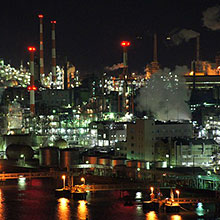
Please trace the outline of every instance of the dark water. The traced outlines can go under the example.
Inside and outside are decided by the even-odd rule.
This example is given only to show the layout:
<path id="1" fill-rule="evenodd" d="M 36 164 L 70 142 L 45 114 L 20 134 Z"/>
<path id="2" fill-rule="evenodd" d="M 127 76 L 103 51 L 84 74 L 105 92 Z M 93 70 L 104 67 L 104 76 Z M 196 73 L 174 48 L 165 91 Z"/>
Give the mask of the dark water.
<path id="1" fill-rule="evenodd" d="M 133 206 L 124 206 L 124 202 L 120 198 L 120 193 L 116 191 L 112 192 L 103 192 L 89 193 L 88 196 L 87 201 L 82 201 L 76 202 L 63 198 L 57 199 L 54 195 L 54 189 L 56 188 L 52 180 L 35 179 L 26 181 L 27 180 L 22 180 L 8 182 L 4 185 L 0 186 L 0 220 L 39 220 L 66 220 L 70 219 L 87 220 L 85 219 L 94 220 L 141 220 L 168 219 L 173 220 L 192 219 L 190 220 L 199 219 L 217 219 L 212 212 L 212 206 L 206 206 L 201 204 L 190 211 L 182 211 L 177 214 L 172 214 L 168 215 L 164 213 L 154 213 L 156 212 L 143 213 L 141 203 L 137 203 Z"/>

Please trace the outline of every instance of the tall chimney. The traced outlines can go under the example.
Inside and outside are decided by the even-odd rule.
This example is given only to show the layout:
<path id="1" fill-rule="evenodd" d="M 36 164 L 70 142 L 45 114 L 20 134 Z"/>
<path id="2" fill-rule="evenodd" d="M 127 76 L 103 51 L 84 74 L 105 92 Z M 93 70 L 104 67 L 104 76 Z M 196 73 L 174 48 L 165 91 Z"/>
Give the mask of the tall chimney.
<path id="1" fill-rule="evenodd" d="M 196 72 L 199 72 L 200 68 L 200 63 L 199 65 L 200 59 L 200 36 L 199 34 L 196 38 Z"/>
<path id="2" fill-rule="evenodd" d="M 55 86 L 56 82 L 56 50 L 55 35 L 55 27 L 56 21 L 51 21 L 52 27 L 52 82 Z"/>
<path id="3" fill-rule="evenodd" d="M 42 14 L 38 15 L 38 16 L 40 20 L 40 80 L 42 80 L 42 76 L 44 73 L 44 58 L 43 43 L 43 15 Z"/>
<path id="4" fill-rule="evenodd" d="M 151 65 L 150 74 L 156 73 L 159 69 L 159 66 L 157 54 L 157 35 L 155 32 L 154 36 L 154 40 L 153 55 L 153 62 L 152 60 Z"/>
<path id="5" fill-rule="evenodd" d="M 29 85 L 28 89 L 30 92 L 30 114 L 32 118 L 35 114 L 35 92 L 36 88 L 34 84 L 34 53 L 36 50 L 36 48 L 34 47 L 28 47 L 28 49 L 30 53 L 30 73 L 31 71 L 30 86 Z"/>
<path id="6" fill-rule="evenodd" d="M 154 47 L 153 56 L 153 60 L 154 62 L 158 62 L 157 57 L 157 35 L 155 32 L 154 37 Z"/>
<path id="7" fill-rule="evenodd" d="M 123 41 L 122 40 L 121 45 L 123 48 L 123 67 L 124 65 L 123 70 L 123 76 L 126 80 L 127 79 L 128 69 L 128 62 L 127 47 L 131 46 L 130 45 L 130 42 L 128 41 Z"/>

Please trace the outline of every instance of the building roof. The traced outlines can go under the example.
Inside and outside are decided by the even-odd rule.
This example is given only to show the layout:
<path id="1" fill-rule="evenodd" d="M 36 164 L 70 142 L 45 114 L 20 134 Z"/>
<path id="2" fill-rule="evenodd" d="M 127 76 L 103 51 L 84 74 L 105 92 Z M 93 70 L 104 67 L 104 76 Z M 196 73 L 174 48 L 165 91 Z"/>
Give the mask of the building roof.
<path id="1" fill-rule="evenodd" d="M 180 145 L 180 144 L 185 145 L 200 145 L 204 144 L 207 145 L 213 145 L 218 143 L 214 140 L 212 139 L 204 139 L 200 138 L 196 139 L 190 138 L 188 139 L 177 139 L 177 143 L 175 144 Z"/>

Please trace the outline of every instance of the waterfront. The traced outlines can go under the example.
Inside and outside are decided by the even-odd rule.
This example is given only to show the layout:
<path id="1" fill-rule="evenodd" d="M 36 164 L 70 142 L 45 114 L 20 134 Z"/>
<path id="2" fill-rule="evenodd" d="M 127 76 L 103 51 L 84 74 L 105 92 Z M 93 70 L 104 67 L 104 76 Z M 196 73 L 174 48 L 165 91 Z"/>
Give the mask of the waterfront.
<path id="1" fill-rule="evenodd" d="M 203 207 L 199 206 L 195 207 L 195 210 L 187 211 L 182 211 L 177 214 L 155 213 L 156 212 L 143 213 L 142 207 L 141 203 L 137 202 L 132 206 L 124 206 L 124 201 L 120 197 L 119 191 L 112 191 L 89 193 L 87 197 L 87 201 L 74 202 L 65 198 L 56 198 L 54 194 L 55 185 L 52 179 L 34 179 L 26 181 L 27 180 L 20 178 L 22 179 L 5 182 L 7 184 L 0 186 L 0 219 L 5 220 L 30 220 L 28 219 L 37 220 L 44 220 L 48 219 L 65 220 L 73 219 L 80 220 L 97 220 L 101 219 L 110 220 L 116 219 L 125 220 L 139 220 L 146 219 L 144 220 L 163 219 L 179 220 L 190 219 L 216 219 L 213 215 L 213 208 L 210 204 L 206 206 L 203 203 Z"/>

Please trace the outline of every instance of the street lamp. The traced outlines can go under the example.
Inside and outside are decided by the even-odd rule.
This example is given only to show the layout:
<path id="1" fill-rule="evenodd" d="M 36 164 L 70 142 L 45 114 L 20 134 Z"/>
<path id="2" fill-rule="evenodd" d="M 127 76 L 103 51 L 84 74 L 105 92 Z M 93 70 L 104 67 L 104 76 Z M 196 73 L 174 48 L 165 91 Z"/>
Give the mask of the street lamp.
<path id="1" fill-rule="evenodd" d="M 150 187 L 151 193 L 153 193 L 154 189 L 154 187 Z"/>
<path id="2" fill-rule="evenodd" d="M 150 187 L 151 192 L 150 196 L 151 200 L 153 200 L 155 196 L 153 192 L 154 191 L 154 187 Z"/>
<path id="3" fill-rule="evenodd" d="M 174 191 L 176 192 L 178 200 L 177 200 L 179 204 L 179 199 L 180 191 L 178 190 Z"/>
<path id="4" fill-rule="evenodd" d="M 64 175 L 62 176 L 63 182 L 63 187 L 65 190 L 65 182 L 66 176 Z"/>
<path id="5" fill-rule="evenodd" d="M 85 186 L 85 178 L 83 177 L 81 177 L 81 180 Z"/>

